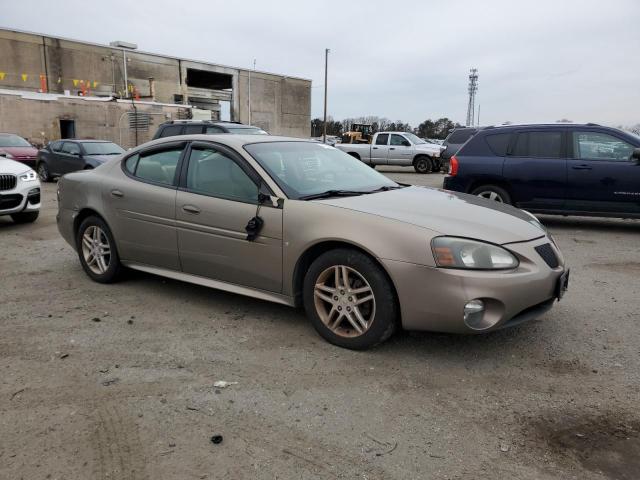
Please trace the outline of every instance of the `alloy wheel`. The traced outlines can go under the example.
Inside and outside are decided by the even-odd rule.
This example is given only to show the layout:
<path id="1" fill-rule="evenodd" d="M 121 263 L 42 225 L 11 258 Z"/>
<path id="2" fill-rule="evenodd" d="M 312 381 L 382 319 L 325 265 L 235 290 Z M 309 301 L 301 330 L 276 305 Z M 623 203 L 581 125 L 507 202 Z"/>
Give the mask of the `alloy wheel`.
<path id="1" fill-rule="evenodd" d="M 326 269 L 319 275 L 314 288 L 314 301 L 316 310 L 321 320 L 327 328 L 337 335 L 344 337 L 356 337 L 365 333 L 372 325 L 375 315 L 376 305 L 374 292 L 365 278 L 353 268 L 342 265 L 336 265 Z"/>
<path id="2" fill-rule="evenodd" d="M 48 170 L 45 164 L 41 163 L 38 167 L 37 172 L 40 179 L 40 180 L 45 182 L 48 181 L 49 177 Z"/>
<path id="3" fill-rule="evenodd" d="M 477 194 L 477 196 L 491 200 L 495 201 L 499 203 L 504 203 L 504 200 L 500 194 L 494 191 L 482 191 Z"/>
<path id="4" fill-rule="evenodd" d="M 111 249 L 108 238 L 103 230 L 99 226 L 91 225 L 85 231 L 82 237 L 82 251 L 85 262 L 89 269 L 94 273 L 98 275 L 102 275 L 108 270 L 111 259 Z"/>

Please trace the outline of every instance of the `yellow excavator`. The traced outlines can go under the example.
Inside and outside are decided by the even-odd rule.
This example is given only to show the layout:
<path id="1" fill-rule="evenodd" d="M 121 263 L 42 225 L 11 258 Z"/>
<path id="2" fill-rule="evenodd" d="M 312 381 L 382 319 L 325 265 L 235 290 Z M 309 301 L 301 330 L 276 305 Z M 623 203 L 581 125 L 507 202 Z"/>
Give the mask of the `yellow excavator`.
<path id="1" fill-rule="evenodd" d="M 357 143 L 364 144 L 371 142 L 372 134 L 372 124 L 352 124 L 350 131 L 346 132 L 342 135 L 342 144 L 353 144 Z"/>

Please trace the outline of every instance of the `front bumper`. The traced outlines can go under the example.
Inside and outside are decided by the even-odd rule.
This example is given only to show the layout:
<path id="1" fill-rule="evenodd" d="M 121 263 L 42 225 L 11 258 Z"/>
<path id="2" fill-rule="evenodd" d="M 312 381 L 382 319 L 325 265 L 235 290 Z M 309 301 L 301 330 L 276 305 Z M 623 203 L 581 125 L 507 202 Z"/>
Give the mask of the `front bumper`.
<path id="1" fill-rule="evenodd" d="M 18 188 L 10 191 L 0 191 L 0 215 L 10 215 L 15 213 L 39 211 L 41 204 L 41 191 L 39 185 L 33 183 L 27 187 L 18 185 Z"/>
<path id="2" fill-rule="evenodd" d="M 410 330 L 423 330 L 456 333 L 482 333 L 517 324 L 538 317 L 551 308 L 556 298 L 559 279 L 565 271 L 564 261 L 561 254 L 550 239 L 546 236 L 533 241 L 504 245 L 519 258 L 520 264 L 516 269 L 505 271 L 483 271 L 444 269 L 390 260 L 381 260 L 392 278 L 399 298 L 403 328 Z M 470 328 L 464 321 L 464 307 L 470 300 L 481 299 L 485 306 L 485 317 L 490 327 L 480 330 Z M 549 267 L 534 248 L 547 243 L 551 244 L 560 265 L 555 268 Z"/>

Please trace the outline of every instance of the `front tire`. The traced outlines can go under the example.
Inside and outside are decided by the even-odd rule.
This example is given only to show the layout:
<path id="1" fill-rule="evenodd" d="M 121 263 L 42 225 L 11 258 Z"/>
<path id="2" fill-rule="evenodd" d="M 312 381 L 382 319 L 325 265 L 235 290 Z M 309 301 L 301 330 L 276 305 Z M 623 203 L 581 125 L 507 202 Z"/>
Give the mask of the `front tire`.
<path id="1" fill-rule="evenodd" d="M 414 168 L 417 173 L 424 174 L 429 173 L 432 169 L 432 163 L 430 158 L 426 156 L 420 156 L 415 159 L 413 164 Z"/>
<path id="2" fill-rule="evenodd" d="M 86 274 L 93 280 L 100 283 L 111 283 L 117 280 L 121 273 L 122 268 L 117 251 L 114 239 L 107 224 L 100 218 L 96 216 L 90 216 L 81 223 L 76 236 L 76 242 L 79 258 L 82 266 Z"/>
<path id="3" fill-rule="evenodd" d="M 39 215 L 39 211 L 35 211 L 31 212 L 22 212 L 11 214 L 12 220 L 17 224 L 21 224 L 32 223 L 36 221 Z"/>
<path id="4" fill-rule="evenodd" d="M 45 183 L 50 182 L 52 179 L 46 163 L 42 162 L 40 162 L 37 167 L 37 173 L 41 181 Z"/>
<path id="5" fill-rule="evenodd" d="M 472 194 L 486 199 L 495 201 L 499 203 L 511 204 L 511 199 L 509 193 L 504 189 L 498 186 L 492 185 L 486 185 L 475 188 L 471 193 Z"/>
<path id="6" fill-rule="evenodd" d="M 357 350 L 372 348 L 388 339 L 396 329 L 398 317 L 398 308 L 394 290 L 388 277 L 379 265 L 368 256 L 356 250 L 348 249 L 336 249 L 324 253 L 311 264 L 304 279 L 303 294 L 305 310 L 315 329 L 325 340 L 340 347 Z"/>

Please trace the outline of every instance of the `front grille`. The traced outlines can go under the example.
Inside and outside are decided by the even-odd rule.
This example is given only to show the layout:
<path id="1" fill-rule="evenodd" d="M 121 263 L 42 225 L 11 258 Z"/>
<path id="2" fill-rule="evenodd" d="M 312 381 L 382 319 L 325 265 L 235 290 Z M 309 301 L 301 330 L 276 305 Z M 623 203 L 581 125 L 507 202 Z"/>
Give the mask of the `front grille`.
<path id="1" fill-rule="evenodd" d="M 0 210 L 7 210 L 15 208 L 19 206 L 22 202 L 23 197 L 19 194 L 11 194 L 9 195 L 0 195 Z"/>
<path id="2" fill-rule="evenodd" d="M 547 264 L 551 268 L 558 268 L 559 264 L 558 258 L 550 243 L 548 243 L 535 247 L 535 249 L 537 252 Z"/>
<path id="3" fill-rule="evenodd" d="M 15 188 L 17 183 L 17 177 L 14 175 L 3 174 L 5 175 L 0 175 L 0 191 L 4 191 L 11 190 Z"/>

